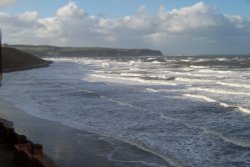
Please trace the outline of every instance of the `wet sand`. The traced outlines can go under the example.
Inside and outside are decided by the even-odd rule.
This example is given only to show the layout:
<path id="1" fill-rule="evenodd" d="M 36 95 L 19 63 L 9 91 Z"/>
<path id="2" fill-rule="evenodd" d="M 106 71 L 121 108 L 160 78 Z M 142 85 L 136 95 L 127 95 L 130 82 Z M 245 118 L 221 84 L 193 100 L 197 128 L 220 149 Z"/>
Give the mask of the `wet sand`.
<path id="1" fill-rule="evenodd" d="M 26 135 L 27 137 L 35 143 L 41 143 L 44 147 L 44 152 L 59 165 L 62 167 L 77 166 L 102 167 L 100 166 L 106 167 L 115 166 L 106 159 L 100 156 L 93 154 L 92 149 L 95 149 L 95 147 L 101 147 L 101 145 L 106 145 L 103 142 L 95 140 L 84 138 L 87 140 L 82 140 L 81 143 L 82 147 L 80 149 L 78 146 L 74 136 L 76 135 L 80 135 L 78 131 L 68 127 L 64 126 L 59 123 L 41 119 L 31 116 L 18 109 L 2 100 L 0 100 L 0 118 L 3 118 L 13 122 L 13 126 L 17 132 L 17 133 Z M 83 134 L 87 137 L 92 134 Z"/>
<path id="2" fill-rule="evenodd" d="M 140 165 L 147 166 L 149 165 L 142 164 L 139 160 L 143 157 L 157 158 L 151 154 L 126 143 L 121 142 L 114 139 L 102 136 L 84 131 L 71 128 L 60 123 L 53 121 L 46 120 L 35 117 L 27 114 L 23 111 L 17 108 L 12 105 L 1 99 L 0 100 L 0 118 L 6 119 L 12 122 L 15 129 L 17 133 L 26 135 L 29 139 L 35 143 L 43 144 L 44 148 L 44 152 L 60 166 L 63 167 L 124 167 L 135 166 Z M 134 160 L 137 159 L 138 161 Z"/>

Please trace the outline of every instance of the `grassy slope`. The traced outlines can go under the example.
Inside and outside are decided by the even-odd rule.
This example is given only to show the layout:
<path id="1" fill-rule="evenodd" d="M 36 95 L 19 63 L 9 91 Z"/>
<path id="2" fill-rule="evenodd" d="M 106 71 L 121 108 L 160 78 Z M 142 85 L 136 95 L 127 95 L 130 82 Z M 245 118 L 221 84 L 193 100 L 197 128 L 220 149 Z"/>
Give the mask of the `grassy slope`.
<path id="1" fill-rule="evenodd" d="M 20 70 L 24 70 L 33 68 L 44 67 L 48 66 L 51 62 L 46 61 L 34 56 L 30 54 L 13 48 L 3 47 L 2 50 L 2 61 L 3 71 L 6 72 L 16 71 Z"/>

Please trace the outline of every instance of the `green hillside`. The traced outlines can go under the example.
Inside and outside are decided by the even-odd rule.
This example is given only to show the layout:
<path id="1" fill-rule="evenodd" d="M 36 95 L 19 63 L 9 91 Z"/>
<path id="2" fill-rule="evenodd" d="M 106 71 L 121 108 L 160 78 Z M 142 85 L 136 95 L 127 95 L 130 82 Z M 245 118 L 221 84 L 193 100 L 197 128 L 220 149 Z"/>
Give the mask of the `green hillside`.
<path id="1" fill-rule="evenodd" d="M 117 56 L 161 56 L 162 54 L 161 52 L 157 50 L 143 49 L 120 49 L 110 48 L 90 47 L 60 47 L 41 45 L 42 46 L 22 45 L 11 45 L 10 47 L 14 48 L 30 53 L 39 57 L 43 57 L 62 56 L 83 57 L 92 57 Z"/>

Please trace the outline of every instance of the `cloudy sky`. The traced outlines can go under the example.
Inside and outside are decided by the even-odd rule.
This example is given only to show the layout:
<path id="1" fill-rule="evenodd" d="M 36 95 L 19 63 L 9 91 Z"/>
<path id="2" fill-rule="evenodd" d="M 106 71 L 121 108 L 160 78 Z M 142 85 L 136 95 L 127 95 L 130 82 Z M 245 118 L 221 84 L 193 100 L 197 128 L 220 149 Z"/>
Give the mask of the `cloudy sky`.
<path id="1" fill-rule="evenodd" d="M 2 30 L 4 43 L 13 44 L 43 44 L 61 46 L 91 46 L 108 47 L 131 48 L 144 48 L 159 49 L 165 54 L 185 55 L 196 54 L 246 54 L 250 53 L 250 0 L 206 0 L 202 1 L 188 0 L 74 0 L 0 0 L 0 26 Z"/>

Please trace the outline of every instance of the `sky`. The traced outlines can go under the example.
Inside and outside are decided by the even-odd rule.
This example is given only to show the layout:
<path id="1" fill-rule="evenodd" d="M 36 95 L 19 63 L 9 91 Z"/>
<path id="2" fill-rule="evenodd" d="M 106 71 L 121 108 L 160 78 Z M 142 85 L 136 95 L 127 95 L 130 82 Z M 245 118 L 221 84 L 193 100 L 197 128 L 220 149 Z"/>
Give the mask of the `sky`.
<path id="1" fill-rule="evenodd" d="M 0 0 L 0 26 L 3 36 L 3 42 L 9 44 L 21 44 L 46 45 L 84 47 L 100 47 L 123 48 L 145 48 L 161 50 L 165 55 L 187 55 L 210 54 L 250 54 L 250 0 L 206 0 L 202 1 L 190 0 Z"/>

